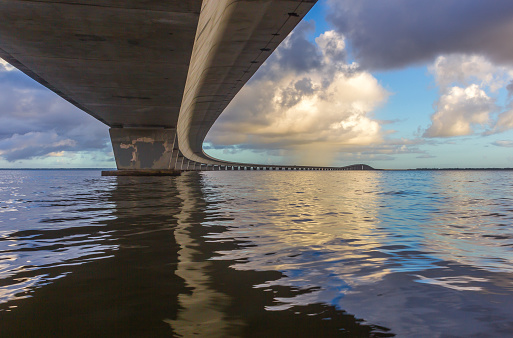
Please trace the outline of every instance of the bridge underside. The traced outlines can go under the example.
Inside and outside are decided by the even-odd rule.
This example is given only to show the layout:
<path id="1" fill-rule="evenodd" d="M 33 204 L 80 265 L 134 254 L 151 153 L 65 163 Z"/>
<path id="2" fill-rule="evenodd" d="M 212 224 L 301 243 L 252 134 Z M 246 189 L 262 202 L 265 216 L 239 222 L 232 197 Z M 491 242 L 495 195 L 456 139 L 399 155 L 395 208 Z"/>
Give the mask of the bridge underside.
<path id="1" fill-rule="evenodd" d="M 113 128 L 136 127 L 153 127 L 176 128 L 183 92 L 185 85 L 201 8 L 202 0 L 174 1 L 84 0 L 49 1 L 0 0 L 0 56 L 10 63 L 81 109 Z"/>
<path id="2" fill-rule="evenodd" d="M 317 0 L 166 0 L 99 0 L 92 2 L 88 0 L 0 0 L 0 57 L 73 104 L 109 126 L 112 143 L 118 169 L 199 170 L 218 170 L 230 168 L 267 168 L 271 170 L 284 167 L 248 165 L 233 163 L 211 158 L 203 152 L 202 143 L 208 131 L 227 105 L 267 58 L 308 12 Z"/>

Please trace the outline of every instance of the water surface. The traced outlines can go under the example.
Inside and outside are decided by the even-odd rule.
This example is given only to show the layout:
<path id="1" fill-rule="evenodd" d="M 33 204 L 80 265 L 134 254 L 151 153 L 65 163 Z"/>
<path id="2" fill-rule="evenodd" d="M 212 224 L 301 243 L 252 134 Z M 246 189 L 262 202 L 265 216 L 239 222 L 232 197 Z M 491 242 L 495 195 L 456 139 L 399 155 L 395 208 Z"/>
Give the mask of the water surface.
<path id="1" fill-rule="evenodd" d="M 513 171 L 464 171 L 220 172 L 186 173 L 179 177 L 99 177 L 99 171 L 75 170 L 2 170 L 0 176 L 0 336 L 86 336 L 99 335 L 188 337 L 194 335 L 214 337 L 245 336 L 323 336 L 428 337 L 511 336 L 513 332 Z"/>

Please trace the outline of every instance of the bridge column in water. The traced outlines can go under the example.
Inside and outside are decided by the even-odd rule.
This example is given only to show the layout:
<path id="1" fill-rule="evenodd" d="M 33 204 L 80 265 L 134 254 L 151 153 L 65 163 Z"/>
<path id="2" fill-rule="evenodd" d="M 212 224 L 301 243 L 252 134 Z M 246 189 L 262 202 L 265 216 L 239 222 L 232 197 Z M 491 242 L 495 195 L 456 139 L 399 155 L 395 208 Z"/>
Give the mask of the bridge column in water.
<path id="1" fill-rule="evenodd" d="M 112 143 L 116 164 L 118 169 L 133 170 L 146 169 L 169 170 L 177 169 L 176 166 L 180 164 L 178 159 L 179 153 L 176 138 L 176 129 L 158 128 L 112 128 L 109 130 Z"/>

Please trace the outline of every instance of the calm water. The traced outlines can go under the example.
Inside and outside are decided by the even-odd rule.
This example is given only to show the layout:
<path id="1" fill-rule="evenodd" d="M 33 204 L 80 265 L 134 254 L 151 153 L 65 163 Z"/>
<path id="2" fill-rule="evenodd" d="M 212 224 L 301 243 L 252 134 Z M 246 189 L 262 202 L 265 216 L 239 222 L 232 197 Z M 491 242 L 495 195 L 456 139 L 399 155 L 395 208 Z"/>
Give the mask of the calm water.
<path id="1" fill-rule="evenodd" d="M 505 337 L 513 335 L 513 172 L 490 171 L 390 172 L 221 172 L 187 173 L 179 177 L 100 177 L 99 170 L 2 171 L 0 177 L 0 336 L 120 336 L 285 337 L 289 336 L 406 337 Z"/>

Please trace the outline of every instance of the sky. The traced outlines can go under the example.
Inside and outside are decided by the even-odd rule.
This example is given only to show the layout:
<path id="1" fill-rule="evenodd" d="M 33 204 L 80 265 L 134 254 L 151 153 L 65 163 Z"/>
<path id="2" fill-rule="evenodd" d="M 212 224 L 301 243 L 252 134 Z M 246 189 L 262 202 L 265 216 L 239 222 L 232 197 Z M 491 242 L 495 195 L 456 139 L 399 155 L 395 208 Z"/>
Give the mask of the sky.
<path id="1" fill-rule="evenodd" d="M 209 155 L 230 161 L 271 164 L 326 165 L 340 166 L 361 163 L 384 169 L 494 167 L 513 167 L 513 2 L 470 0 L 320 0 L 305 18 L 261 67 L 234 99 L 213 126 L 205 141 L 204 148 Z M 0 59 L 0 168 L 75 168 L 80 167 L 111 168 L 115 165 L 107 127 L 42 86 Z"/>

